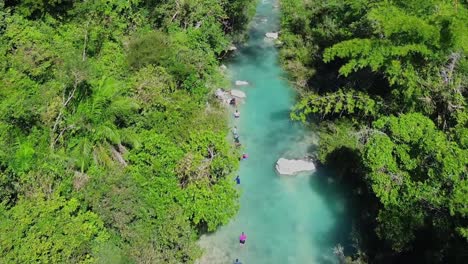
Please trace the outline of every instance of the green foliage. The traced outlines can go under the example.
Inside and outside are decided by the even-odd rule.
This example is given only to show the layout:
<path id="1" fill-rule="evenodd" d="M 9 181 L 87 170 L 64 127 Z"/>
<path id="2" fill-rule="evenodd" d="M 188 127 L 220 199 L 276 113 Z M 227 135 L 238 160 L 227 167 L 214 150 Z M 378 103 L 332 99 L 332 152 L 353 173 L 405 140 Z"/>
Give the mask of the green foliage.
<path id="1" fill-rule="evenodd" d="M 136 68 L 140 68 L 148 64 L 157 64 L 166 66 L 169 65 L 173 55 L 172 54 L 171 43 L 168 37 L 165 33 L 156 31 L 152 31 L 134 40 L 130 43 L 129 50 L 129 54 L 128 59 L 131 66 Z"/>
<path id="2" fill-rule="evenodd" d="M 374 24 L 375 34 L 381 34 L 386 38 L 392 40 L 392 43 L 418 43 L 430 45 L 437 45 L 439 41 L 439 33 L 436 27 L 430 24 L 422 18 L 415 15 L 406 14 L 402 9 L 392 5 L 380 5 L 373 9 L 368 14 L 368 19 Z"/>
<path id="3" fill-rule="evenodd" d="M 322 96 L 314 94 L 311 94 L 302 98 L 300 102 L 293 107 L 291 116 L 293 120 L 299 120 L 303 122 L 307 122 L 307 117 L 313 114 L 320 114 L 322 118 L 328 115 L 351 115 L 358 112 L 364 116 L 375 116 L 378 111 L 378 104 L 366 94 L 352 91 L 350 92 L 345 92 L 339 89 L 339 91 Z"/>
<path id="4" fill-rule="evenodd" d="M 336 124 L 324 122 L 319 132 L 320 142 L 320 146 L 318 154 L 318 160 L 322 163 L 327 163 L 327 159 L 335 152 L 343 148 L 351 150 L 359 150 L 360 147 L 358 134 L 354 132 L 354 128 L 351 122 L 341 122 Z M 339 160 L 340 166 L 344 166 L 343 164 L 344 160 Z"/>
<path id="5" fill-rule="evenodd" d="M 342 66 L 339 71 L 342 75 L 347 76 L 353 72 L 369 67 L 373 71 L 383 70 L 388 76 L 390 84 L 401 82 L 398 78 L 404 77 L 406 75 L 400 75 L 402 72 L 414 70 L 409 65 L 407 69 L 402 69 L 402 64 L 407 66 L 407 61 L 403 61 L 404 57 L 411 59 L 416 55 L 423 57 L 428 57 L 432 55 L 431 51 L 424 45 L 418 44 L 410 44 L 398 46 L 393 46 L 387 41 L 373 41 L 365 39 L 355 39 L 341 42 L 326 50 L 324 54 L 324 61 L 328 62 L 335 58 L 343 58 L 350 59 L 349 62 Z"/>
<path id="6" fill-rule="evenodd" d="M 203 0 L 189 1 L 58 1 L 27 0 L 0 2 L 0 195 L 2 205 L 0 209 L 0 263 L 50 262 L 55 263 L 192 263 L 202 254 L 195 241 L 202 232 L 215 229 L 229 220 L 238 210 L 237 194 L 230 177 L 238 165 L 238 155 L 226 140 L 228 131 L 223 110 L 216 105 L 207 105 L 211 91 L 226 81 L 219 70 L 218 57 L 232 41 L 239 36 L 250 18 L 255 2 L 250 0 L 222 1 Z"/>
<path id="7" fill-rule="evenodd" d="M 237 213 L 238 205 L 234 202 L 238 195 L 233 185 L 233 181 L 229 179 L 224 179 L 217 184 L 211 187 L 205 182 L 199 182 L 189 185 L 186 190 L 183 204 L 185 208 L 186 213 L 195 224 L 206 224 L 208 231 L 214 231 L 219 225 L 228 223 L 229 219 Z"/>
<path id="8" fill-rule="evenodd" d="M 78 199 L 67 200 L 61 196 L 47 200 L 37 196 L 35 201 L 21 200 L 13 207 L 9 209 L 1 206 L 0 241 L 2 250 L 1 259 L 2 263 L 33 262 L 50 262 L 55 263 L 63 261 L 77 263 L 93 263 L 92 255 L 94 246 L 107 240 L 108 235 L 104 228 L 103 223 L 96 214 L 80 206 Z"/>
<path id="9" fill-rule="evenodd" d="M 215 182 L 226 177 L 234 168 L 238 164 L 238 160 L 235 155 L 231 155 L 230 147 L 225 140 L 226 135 L 207 131 L 202 131 L 197 133 L 193 133 L 189 136 L 190 140 L 187 146 L 183 147 L 184 152 L 188 155 L 193 155 L 193 159 L 200 162 L 188 162 L 183 166 L 192 165 L 188 168 L 183 168 L 178 177 L 186 175 L 187 172 L 181 172 L 187 169 L 197 174 L 194 178 L 190 177 L 193 180 L 181 178 L 182 183 L 187 180 L 191 181 L 202 178 L 209 178 L 211 182 Z"/>
<path id="10" fill-rule="evenodd" d="M 465 2 L 435 0 L 426 1 L 412 0 L 408 1 L 320 0 L 282 0 L 281 59 L 297 86 L 304 91 L 299 101 L 292 109 L 292 119 L 308 122 L 319 121 L 320 146 L 318 152 L 318 160 L 328 166 L 336 167 L 340 179 L 353 186 L 352 196 L 363 203 L 361 217 L 356 217 L 364 242 L 359 243 L 371 262 L 404 262 L 416 257 L 426 262 L 466 262 L 467 232 L 466 204 L 468 204 L 466 187 L 467 143 L 467 56 L 468 9 Z M 375 225 L 375 234 L 369 232 L 370 226 Z M 387 242 L 392 249 L 386 248 Z"/>
<path id="11" fill-rule="evenodd" d="M 382 203 L 384 208 L 379 215 L 379 221 L 383 224 L 378 228 L 379 235 L 391 241 L 394 249 L 400 251 L 415 237 L 414 233 L 425 224 L 423 219 L 429 219 L 435 224 L 442 218 L 448 217 L 448 210 L 452 216 L 466 216 L 466 209 L 459 205 L 463 199 L 466 203 L 466 182 L 465 178 L 468 161 L 468 151 L 459 148 L 455 143 L 448 140 L 442 132 L 438 131 L 432 121 L 420 114 L 408 114 L 397 117 L 390 117 L 380 119 L 374 123 L 374 127 L 383 133 L 375 133 L 369 138 L 363 153 L 364 162 L 370 171 L 368 175 L 373 191 Z"/>

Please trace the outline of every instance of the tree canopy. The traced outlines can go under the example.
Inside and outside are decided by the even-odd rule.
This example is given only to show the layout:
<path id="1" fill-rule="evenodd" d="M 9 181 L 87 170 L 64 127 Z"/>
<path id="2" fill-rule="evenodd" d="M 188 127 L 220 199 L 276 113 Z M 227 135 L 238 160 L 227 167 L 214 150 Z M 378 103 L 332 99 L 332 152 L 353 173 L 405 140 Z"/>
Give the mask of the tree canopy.
<path id="1" fill-rule="evenodd" d="M 229 220 L 238 211 L 237 194 L 231 177 L 238 165 L 238 154 L 226 139 L 228 131 L 224 113 L 216 101 L 212 100 L 212 90 L 227 83 L 219 68 L 219 60 L 232 42 L 240 40 L 255 7 L 254 1 L 246 0 L 224 1 L 201 0 L 187 1 L 172 0 L 162 1 L 86 1 L 23 0 L 0 2 L 0 252 L 0 263 L 193 263 L 202 252 L 195 242 L 201 232 L 212 231 Z"/>
<path id="2" fill-rule="evenodd" d="M 329 1 L 283 0 L 283 7 L 281 39 L 283 43 L 281 55 L 282 62 L 303 94 L 292 110 L 291 117 L 302 122 L 318 122 L 320 139 L 318 160 L 327 166 L 337 167 L 342 181 L 348 185 L 354 198 L 362 204 L 360 213 L 355 222 L 361 239 L 358 243 L 358 253 L 351 252 L 348 261 L 391 262 L 407 262 L 423 258 L 426 263 L 467 262 L 466 249 L 468 245 L 466 205 L 468 201 L 467 185 L 467 97 L 468 63 L 467 56 L 468 7 L 465 2 L 436 0 L 386 1 L 337 0 Z"/>

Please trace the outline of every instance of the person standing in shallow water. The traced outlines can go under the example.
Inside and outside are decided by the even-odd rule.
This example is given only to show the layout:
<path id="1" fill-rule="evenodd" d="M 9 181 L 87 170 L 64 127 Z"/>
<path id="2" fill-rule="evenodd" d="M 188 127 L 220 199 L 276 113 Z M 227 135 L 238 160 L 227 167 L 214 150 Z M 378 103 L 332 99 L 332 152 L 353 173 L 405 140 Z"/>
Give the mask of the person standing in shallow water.
<path id="1" fill-rule="evenodd" d="M 242 264 L 237 258 L 233 264 Z"/>
<path id="2" fill-rule="evenodd" d="M 245 232 L 242 232 L 239 238 L 239 241 L 241 246 L 245 244 L 247 237 L 244 233 Z"/>
<path id="3" fill-rule="evenodd" d="M 237 118 L 241 117 L 240 116 L 240 114 L 238 110 L 236 108 L 235 114 L 234 112 L 234 117 Z"/>
<path id="4" fill-rule="evenodd" d="M 235 180 L 238 186 L 240 183 L 240 179 L 238 174 L 237 177 L 236 176 Z"/>

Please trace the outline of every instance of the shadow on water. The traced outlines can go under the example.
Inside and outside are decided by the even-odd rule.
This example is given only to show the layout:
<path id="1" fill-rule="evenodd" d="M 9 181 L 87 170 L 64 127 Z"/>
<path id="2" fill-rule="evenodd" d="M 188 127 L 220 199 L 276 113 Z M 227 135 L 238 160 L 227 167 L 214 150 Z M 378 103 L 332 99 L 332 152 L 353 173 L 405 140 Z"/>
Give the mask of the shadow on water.
<path id="1" fill-rule="evenodd" d="M 270 116 L 270 120 L 273 121 L 282 121 L 289 120 L 290 118 L 290 110 L 279 110 L 281 111 L 276 111 L 271 113 Z"/>
<path id="2" fill-rule="evenodd" d="M 356 252 L 355 251 L 351 235 L 352 231 L 352 220 L 349 216 L 355 212 L 351 202 L 348 199 L 348 192 L 347 188 L 335 180 L 336 176 L 336 172 L 330 169 L 323 167 L 319 167 L 315 173 L 310 178 L 310 185 L 314 192 L 318 193 L 327 203 L 331 212 L 336 220 L 335 225 L 328 233 L 322 236 L 313 238 L 319 243 L 317 244 L 326 245 L 332 249 L 339 244 L 343 246 L 345 255 L 350 255 Z M 322 259 L 319 263 L 332 263 L 330 260 Z"/>
<path id="3" fill-rule="evenodd" d="M 294 142 L 292 139 L 298 137 L 297 130 L 298 125 L 292 122 L 290 122 L 290 126 L 284 126 L 272 129 L 266 134 L 266 136 L 263 141 L 268 146 L 273 146 L 278 144 L 278 142 Z"/>

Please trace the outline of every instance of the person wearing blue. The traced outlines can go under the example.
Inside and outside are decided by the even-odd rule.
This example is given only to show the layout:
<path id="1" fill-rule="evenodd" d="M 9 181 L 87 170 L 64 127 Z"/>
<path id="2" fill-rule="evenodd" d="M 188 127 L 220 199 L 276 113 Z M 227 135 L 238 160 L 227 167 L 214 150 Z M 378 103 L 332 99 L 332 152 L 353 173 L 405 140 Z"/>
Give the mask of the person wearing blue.
<path id="1" fill-rule="evenodd" d="M 240 184 L 240 179 L 238 174 L 237 177 L 236 176 L 235 180 L 238 185 Z"/>

